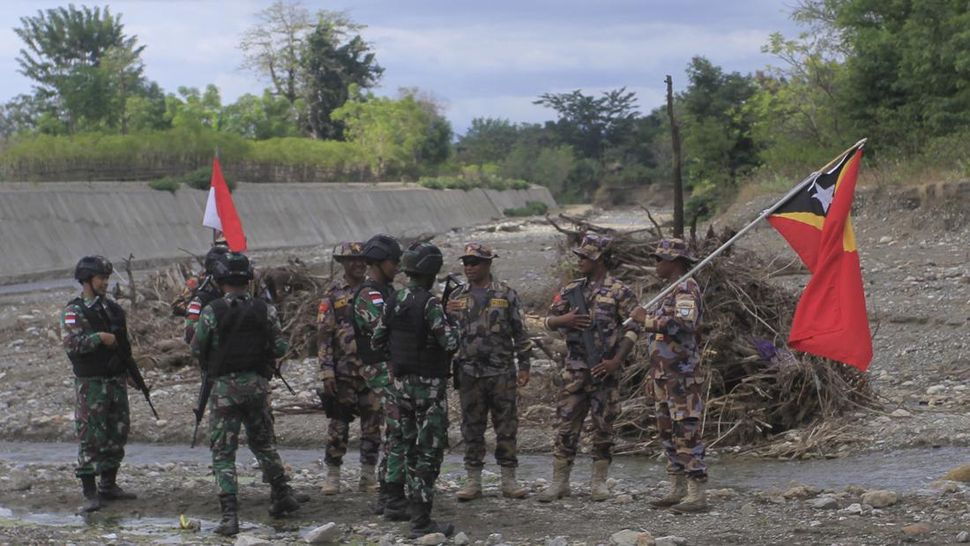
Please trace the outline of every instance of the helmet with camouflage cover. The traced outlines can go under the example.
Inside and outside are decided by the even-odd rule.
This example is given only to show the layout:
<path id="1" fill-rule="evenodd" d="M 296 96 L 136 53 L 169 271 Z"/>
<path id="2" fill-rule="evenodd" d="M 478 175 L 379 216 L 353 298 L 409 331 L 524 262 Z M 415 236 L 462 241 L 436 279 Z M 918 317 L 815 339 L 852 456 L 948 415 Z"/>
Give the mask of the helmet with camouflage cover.
<path id="1" fill-rule="evenodd" d="M 431 243 L 425 242 L 416 242 L 411 244 L 403 254 L 402 259 L 402 267 L 405 273 L 409 274 L 426 275 L 434 276 L 439 272 L 443 264 L 443 257 L 439 248 Z"/>
<path id="2" fill-rule="evenodd" d="M 217 282 L 236 283 L 243 283 L 251 281 L 254 277 L 254 272 L 249 259 L 244 254 L 231 252 L 225 256 L 223 260 L 216 262 L 213 274 Z"/>
<path id="3" fill-rule="evenodd" d="M 463 254 L 459 259 L 470 258 L 477 258 L 485 260 L 491 260 L 498 257 L 490 246 L 479 242 L 470 242 L 465 245 Z"/>
<path id="4" fill-rule="evenodd" d="M 370 262 L 381 262 L 385 260 L 389 260 L 397 262 L 401 259 L 402 252 L 400 244 L 395 238 L 385 234 L 378 234 L 369 239 L 364 245 L 362 254 L 364 258 Z"/>
<path id="5" fill-rule="evenodd" d="M 74 277 L 78 282 L 83 283 L 98 275 L 110 276 L 113 272 L 113 267 L 110 261 L 104 257 L 99 255 L 82 257 L 76 265 L 74 272 Z"/>
<path id="6" fill-rule="evenodd" d="M 353 242 L 343 241 L 334 247 L 332 255 L 334 260 L 338 262 L 352 258 L 363 258 L 364 243 L 360 242 Z"/>
<path id="7" fill-rule="evenodd" d="M 692 254 L 686 241 L 679 238 L 662 238 L 655 250 L 650 256 L 667 261 L 672 261 L 678 259 L 682 259 L 690 263 L 698 261 Z"/>
<path id="8" fill-rule="evenodd" d="M 595 262 L 609 252 L 611 244 L 613 240 L 611 237 L 600 235 L 587 233 L 583 238 L 579 246 L 571 250 L 578 256 L 587 258 Z"/>

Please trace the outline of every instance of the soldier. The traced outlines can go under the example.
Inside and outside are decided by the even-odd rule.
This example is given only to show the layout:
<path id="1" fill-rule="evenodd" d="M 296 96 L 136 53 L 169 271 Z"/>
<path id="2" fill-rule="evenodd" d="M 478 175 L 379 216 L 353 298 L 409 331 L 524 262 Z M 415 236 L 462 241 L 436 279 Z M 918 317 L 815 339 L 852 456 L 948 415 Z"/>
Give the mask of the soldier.
<path id="1" fill-rule="evenodd" d="M 259 463 L 264 481 L 271 484 L 270 516 L 277 517 L 296 510 L 299 506 L 274 443 L 273 420 L 269 398 L 269 382 L 275 366 L 274 359 L 286 354 L 288 345 L 282 334 L 275 307 L 249 295 L 248 284 L 253 278 L 253 271 L 247 258 L 243 254 L 230 253 L 223 262 L 216 265 L 215 279 L 225 296 L 212 302 L 203 309 L 192 344 L 192 352 L 208 370 L 209 380 L 213 382 L 209 406 L 213 473 L 220 491 L 221 521 L 214 532 L 227 536 L 238 534 L 238 490 L 235 461 L 240 425 L 245 426 L 249 447 Z"/>
<path id="2" fill-rule="evenodd" d="M 216 264 L 223 261 L 229 252 L 228 247 L 217 242 L 207 253 L 204 262 L 204 277 L 200 284 L 194 276 L 186 282 L 189 287 L 194 279 L 196 286 L 192 291 L 188 306 L 185 311 L 184 338 L 187 344 L 191 344 L 202 309 L 210 302 L 223 296 L 213 276 Z"/>
<path id="3" fill-rule="evenodd" d="M 468 243 L 461 258 L 468 283 L 459 287 L 447 303 L 448 314 L 460 333 L 460 347 L 455 357 L 456 383 L 459 389 L 462 414 L 462 434 L 465 445 L 465 465 L 468 477 L 465 485 L 456 495 L 460 502 L 482 497 L 481 477 L 485 453 L 485 433 L 489 412 L 496 432 L 495 457 L 502 474 L 501 488 L 503 496 L 511 498 L 524 498 L 527 492 L 516 481 L 517 390 L 529 382 L 531 347 L 517 293 L 504 282 L 495 280 L 491 273 L 492 260 L 496 257 L 491 248 L 479 243 Z"/>
<path id="4" fill-rule="evenodd" d="M 374 349 L 371 342 L 372 335 L 383 312 L 384 303 L 392 294 L 392 282 L 397 273 L 402 252 L 397 240 L 385 234 L 377 234 L 364 244 L 363 255 L 368 268 L 367 277 L 354 293 L 352 302 L 353 310 L 353 323 L 357 355 L 361 362 L 360 374 L 371 390 L 379 394 L 384 414 L 384 443 L 379 464 L 378 475 L 379 489 L 378 498 L 373 511 L 392 521 L 403 521 L 409 518 L 407 502 L 404 491 L 403 468 L 388 469 L 389 439 L 397 424 L 393 387 L 389 378 L 385 353 Z"/>
<path id="5" fill-rule="evenodd" d="M 321 397 L 330 417 L 325 460 L 329 472 L 321 491 L 326 495 L 338 494 L 340 487 L 340 470 L 347 447 L 350 423 L 356 415 L 360 417 L 360 450 L 361 472 L 357 488 L 361 491 L 376 491 L 375 469 L 380 445 L 382 410 L 380 395 L 369 387 L 361 374 L 362 363 L 357 354 L 351 300 L 365 278 L 366 264 L 363 255 L 363 242 L 342 242 L 335 249 L 332 258 L 343 266 L 344 275 L 332 283 L 321 300 L 318 312 L 318 356 L 322 386 Z"/>
<path id="6" fill-rule="evenodd" d="M 703 310 L 701 290 L 694 278 L 683 282 L 662 301 L 650 317 L 643 317 L 643 331 L 653 333 L 649 357 L 650 365 L 646 386 L 647 392 L 654 399 L 658 433 L 668 459 L 667 472 L 671 477 L 672 489 L 666 496 L 650 503 L 656 507 L 670 507 L 677 512 L 690 513 L 706 510 L 706 495 L 704 489 L 707 478 L 707 469 L 704 462 L 705 448 L 700 433 L 700 423 L 703 412 L 703 385 L 706 379 L 699 368 L 700 356 L 700 321 Z M 696 260 L 690 253 L 688 246 L 682 239 L 669 238 L 661 241 L 653 255 L 657 261 L 656 272 L 661 278 L 669 282 L 681 278 Z"/>
<path id="7" fill-rule="evenodd" d="M 388 481 L 392 484 L 392 470 L 404 463 L 410 513 L 411 539 L 438 532 L 450 537 L 454 531 L 453 525 L 438 523 L 431 519 L 435 484 L 448 440 L 447 381 L 451 353 L 458 348 L 457 332 L 449 324 L 439 299 L 431 294 L 430 290 L 443 262 L 441 251 L 431 243 L 419 242 L 411 245 L 403 255 L 402 266 L 409 279 L 407 287 L 396 292 L 386 304 L 372 340 L 375 349 L 389 351 L 398 426 L 391 430 Z"/>
<path id="8" fill-rule="evenodd" d="M 101 500 L 127 500 L 137 498 L 134 494 L 126 492 L 115 483 L 119 467 L 124 456 L 130 425 L 126 366 L 116 354 L 119 347 L 117 336 L 127 336 L 125 313 L 119 305 L 107 297 L 109 278 L 113 271 L 112 264 L 102 256 L 87 256 L 80 259 L 74 270 L 74 278 L 82 285 L 82 294 L 68 303 L 62 314 L 63 345 L 72 364 L 75 380 L 76 405 L 75 410 L 76 433 L 79 441 L 78 464 L 74 473 L 81 479 L 84 501 L 81 512 L 91 512 L 101 509 Z M 96 484 L 95 479 L 100 474 L 100 484 Z"/>
<path id="9" fill-rule="evenodd" d="M 636 297 L 628 287 L 608 272 L 610 266 L 609 237 L 588 234 L 573 251 L 579 258 L 578 268 L 584 277 L 568 283 L 555 298 L 544 323 L 549 330 L 562 332 L 568 342 L 557 407 L 558 425 L 552 483 L 538 496 L 540 502 L 549 502 L 569 495 L 569 478 L 579 442 L 579 437 L 587 412 L 591 416 L 593 428 L 593 465 L 591 481 L 591 499 L 601 501 L 610 497 L 606 482 L 612 455 L 613 423 L 619 412 L 619 397 L 617 372 L 631 351 L 638 335 L 638 325 L 623 326 L 623 321 L 638 309 Z M 583 330 L 589 330 L 590 351 L 586 346 Z M 580 312 L 583 306 L 589 313 Z"/>
<path id="10" fill-rule="evenodd" d="M 185 284 L 181 292 L 171 304 L 173 314 L 177 316 L 185 316 L 188 312 L 188 306 L 199 292 L 208 297 L 208 301 L 222 296 L 212 276 L 212 267 L 214 263 L 225 256 L 229 251 L 227 242 L 223 236 L 219 236 L 212 244 L 203 261 L 203 270 L 198 273 L 193 273 L 186 279 Z"/>

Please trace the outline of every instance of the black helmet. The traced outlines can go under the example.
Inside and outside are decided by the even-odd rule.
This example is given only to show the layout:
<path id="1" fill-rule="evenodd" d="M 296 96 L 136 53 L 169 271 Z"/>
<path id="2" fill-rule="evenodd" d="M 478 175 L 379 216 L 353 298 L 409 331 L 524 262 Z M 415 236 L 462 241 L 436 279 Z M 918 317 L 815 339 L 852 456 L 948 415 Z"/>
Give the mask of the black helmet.
<path id="1" fill-rule="evenodd" d="M 248 258 L 244 254 L 231 252 L 226 254 L 224 258 L 215 262 L 213 274 L 217 282 L 227 282 L 231 283 L 235 281 L 242 282 L 248 282 L 252 280 L 254 276 L 252 267 Z"/>
<path id="2" fill-rule="evenodd" d="M 365 259 L 371 262 L 380 262 L 386 260 L 390 260 L 396 262 L 400 261 L 402 253 L 401 247 L 398 241 L 394 238 L 385 234 L 378 234 L 369 239 L 365 244 L 362 255 Z"/>
<path id="3" fill-rule="evenodd" d="M 443 257 L 439 248 L 431 243 L 425 242 L 415 242 L 410 245 L 403 255 L 402 262 L 402 267 L 405 273 L 410 274 L 426 275 L 435 276 L 440 270 L 443 263 Z"/>
<path id="4" fill-rule="evenodd" d="M 82 283 L 89 280 L 96 275 L 103 275 L 110 276 L 113 272 L 113 267 L 110 261 L 103 257 L 104 256 L 86 256 L 81 258 L 77 264 L 74 271 L 74 278 L 78 281 Z"/>
<path id="5" fill-rule="evenodd" d="M 204 260 L 204 267 L 206 274 L 213 275 L 215 272 L 215 266 L 217 262 L 224 261 L 229 252 L 228 247 L 220 245 L 214 245 L 207 253 Z"/>

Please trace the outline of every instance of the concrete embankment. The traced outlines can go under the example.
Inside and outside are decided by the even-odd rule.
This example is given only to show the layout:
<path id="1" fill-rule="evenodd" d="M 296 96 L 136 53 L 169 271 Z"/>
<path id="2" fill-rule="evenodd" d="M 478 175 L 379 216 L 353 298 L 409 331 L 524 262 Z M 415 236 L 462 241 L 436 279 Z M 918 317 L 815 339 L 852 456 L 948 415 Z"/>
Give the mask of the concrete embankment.
<path id="1" fill-rule="evenodd" d="M 133 254 L 138 261 L 166 259 L 184 256 L 180 248 L 201 254 L 211 243 L 211 231 L 201 225 L 207 192 L 184 188 L 174 193 L 153 190 L 140 183 L 3 183 L 0 189 L 0 280 L 13 281 L 33 275 L 69 270 L 83 254 L 102 254 L 115 261 Z M 501 217 L 504 209 L 524 206 L 529 200 L 556 206 L 547 188 L 535 186 L 526 190 L 432 190 L 401 184 L 242 184 L 233 194 L 251 250 L 334 244 L 341 240 L 360 240 L 381 232 L 407 237 L 481 223 Z"/>

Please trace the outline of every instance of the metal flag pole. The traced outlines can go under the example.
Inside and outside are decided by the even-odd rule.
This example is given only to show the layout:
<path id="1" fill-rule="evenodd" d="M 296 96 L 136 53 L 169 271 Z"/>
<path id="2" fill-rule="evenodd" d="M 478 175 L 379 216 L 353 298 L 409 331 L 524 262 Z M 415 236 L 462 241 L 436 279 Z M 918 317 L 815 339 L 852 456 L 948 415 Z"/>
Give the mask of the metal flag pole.
<path id="1" fill-rule="evenodd" d="M 659 293 L 648 302 L 641 306 L 645 309 L 650 309 L 670 293 L 680 284 L 690 278 L 699 270 L 709 263 L 718 255 L 730 246 L 758 224 L 773 213 L 785 203 L 817 178 L 821 174 L 834 166 L 844 159 L 847 154 L 865 144 L 867 139 L 863 138 L 837 156 L 823 167 L 807 176 L 772 206 L 765 210 L 755 219 L 740 230 L 728 240 L 698 263 L 686 273 Z M 623 325 L 628 325 L 634 319 L 630 318 L 625 321 Z"/>

